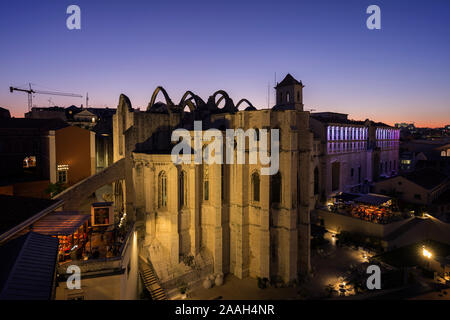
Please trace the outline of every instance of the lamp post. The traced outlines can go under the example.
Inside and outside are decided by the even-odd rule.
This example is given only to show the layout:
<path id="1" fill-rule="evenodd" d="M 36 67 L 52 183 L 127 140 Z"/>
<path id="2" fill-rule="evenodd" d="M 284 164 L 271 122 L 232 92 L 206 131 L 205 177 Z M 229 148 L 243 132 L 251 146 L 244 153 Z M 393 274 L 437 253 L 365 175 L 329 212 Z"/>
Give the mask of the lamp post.
<path id="1" fill-rule="evenodd" d="M 424 245 L 422 248 L 422 254 L 426 259 L 427 262 L 426 265 L 427 268 L 430 269 L 430 261 L 429 261 L 431 258 L 433 254 L 432 253 L 432 252 L 428 250 Z"/>

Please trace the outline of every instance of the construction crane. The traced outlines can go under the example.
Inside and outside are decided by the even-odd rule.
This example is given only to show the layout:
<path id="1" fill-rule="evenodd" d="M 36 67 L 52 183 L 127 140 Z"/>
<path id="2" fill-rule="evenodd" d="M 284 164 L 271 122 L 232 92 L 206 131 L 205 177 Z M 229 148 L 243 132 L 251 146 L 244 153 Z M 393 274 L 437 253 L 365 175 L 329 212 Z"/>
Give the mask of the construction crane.
<path id="1" fill-rule="evenodd" d="M 57 95 L 60 96 L 77 97 L 81 98 L 84 96 L 77 94 L 60 92 L 56 92 L 46 91 L 36 90 L 32 89 L 31 84 L 30 82 L 29 85 L 29 89 L 19 88 L 10 86 L 9 88 L 11 93 L 14 91 L 26 92 L 28 95 L 28 111 L 31 111 L 32 105 L 32 98 L 33 94 Z"/>

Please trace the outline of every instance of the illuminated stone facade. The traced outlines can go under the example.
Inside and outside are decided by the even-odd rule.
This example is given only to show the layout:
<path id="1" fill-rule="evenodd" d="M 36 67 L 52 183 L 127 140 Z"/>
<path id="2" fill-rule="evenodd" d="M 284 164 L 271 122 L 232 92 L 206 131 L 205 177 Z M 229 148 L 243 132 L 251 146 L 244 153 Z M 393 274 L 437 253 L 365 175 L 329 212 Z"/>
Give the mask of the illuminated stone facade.
<path id="1" fill-rule="evenodd" d="M 309 112 L 303 110 L 303 84 L 289 75 L 276 86 L 276 105 L 270 109 L 256 109 L 245 98 L 235 104 L 225 91 L 216 91 L 206 102 L 188 90 L 178 104 L 174 104 L 163 88 L 157 87 L 145 112 L 133 109 L 128 97 L 121 95 L 117 111 L 113 121 L 114 131 L 114 162 L 125 157 L 125 177 L 123 187 L 125 194 L 125 209 L 128 218 L 135 219 L 140 230 L 140 254 L 150 260 L 162 283 L 173 284 L 178 279 L 193 281 L 210 273 L 231 273 L 240 278 L 248 277 L 277 278 L 289 283 L 310 270 L 310 213 L 319 198 L 315 193 L 315 169 L 330 153 L 324 152 L 328 137 L 320 137 L 316 131 L 320 131 L 320 121 L 313 123 Z M 248 160 L 248 143 L 246 143 L 246 164 L 189 164 L 173 164 L 170 153 L 174 145 L 170 140 L 174 129 L 185 128 L 194 136 L 193 126 L 194 120 L 202 120 L 203 129 L 216 128 L 223 132 L 227 129 L 280 129 L 279 173 L 275 175 L 260 175 L 261 163 L 250 164 Z M 165 96 L 165 103 L 155 102 L 158 92 Z M 249 106 L 243 110 L 238 109 L 244 103 Z M 361 133 L 361 142 L 369 132 Z M 354 128 L 343 131 L 348 135 Z M 321 168 L 322 180 L 326 176 Z"/>

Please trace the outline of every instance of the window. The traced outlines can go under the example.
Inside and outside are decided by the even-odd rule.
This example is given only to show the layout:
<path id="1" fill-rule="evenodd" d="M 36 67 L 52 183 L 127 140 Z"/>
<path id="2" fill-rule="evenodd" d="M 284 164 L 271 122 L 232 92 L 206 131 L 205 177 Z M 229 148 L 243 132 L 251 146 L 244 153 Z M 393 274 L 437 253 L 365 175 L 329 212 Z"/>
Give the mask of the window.
<path id="1" fill-rule="evenodd" d="M 204 200 L 207 201 L 209 200 L 209 177 L 208 170 L 209 169 L 205 168 L 204 173 Z"/>
<path id="2" fill-rule="evenodd" d="M 300 93 L 301 92 L 297 91 L 297 102 L 300 102 Z"/>
<path id="3" fill-rule="evenodd" d="M 351 168 L 351 174 L 350 174 L 352 178 L 354 175 L 354 168 Z"/>
<path id="4" fill-rule="evenodd" d="M 179 176 L 179 203 L 180 207 L 182 207 L 186 206 L 187 202 L 187 175 L 185 171 L 181 171 L 180 175 Z"/>
<path id="5" fill-rule="evenodd" d="M 358 167 L 358 183 L 361 183 L 361 167 Z"/>
<path id="6" fill-rule="evenodd" d="M 24 158 L 23 163 L 23 168 L 29 168 L 36 167 L 36 157 L 34 156 L 31 156 Z"/>
<path id="7" fill-rule="evenodd" d="M 290 101 L 290 95 L 288 91 L 286 94 L 286 99 L 289 104 Z"/>
<path id="8" fill-rule="evenodd" d="M 68 174 L 67 176 L 68 171 L 66 170 L 58 170 L 58 182 L 63 183 L 67 183 L 68 179 Z"/>
<path id="9" fill-rule="evenodd" d="M 254 172 L 252 175 L 252 191 L 253 195 L 252 197 L 253 201 L 258 202 L 260 201 L 260 178 L 258 173 Z"/>
<path id="10" fill-rule="evenodd" d="M 159 175 L 158 184 L 158 207 L 161 208 L 166 208 L 167 206 L 167 177 L 165 172 L 161 171 Z"/>
<path id="11" fill-rule="evenodd" d="M 414 199 L 418 199 L 419 201 L 421 199 L 421 195 L 419 194 L 414 194 Z"/>
<path id="12" fill-rule="evenodd" d="M 281 203 L 281 186 L 282 188 L 281 179 L 281 175 L 279 171 L 277 174 L 271 176 L 271 203 L 273 204 L 277 204 Z"/>

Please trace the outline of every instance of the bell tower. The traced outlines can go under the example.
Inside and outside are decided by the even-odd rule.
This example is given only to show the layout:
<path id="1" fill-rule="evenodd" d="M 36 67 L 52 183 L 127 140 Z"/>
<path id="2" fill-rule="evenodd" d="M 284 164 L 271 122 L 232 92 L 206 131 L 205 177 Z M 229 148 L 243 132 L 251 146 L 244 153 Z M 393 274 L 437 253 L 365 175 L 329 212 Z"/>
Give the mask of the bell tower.
<path id="1" fill-rule="evenodd" d="M 301 81 L 296 80 L 291 74 L 287 74 L 285 78 L 279 83 L 278 82 L 275 88 L 276 90 L 276 107 L 279 109 L 294 110 L 303 111 L 303 88 L 304 86 Z"/>

